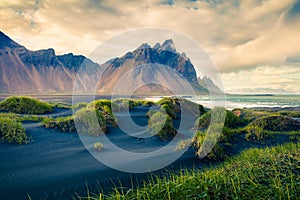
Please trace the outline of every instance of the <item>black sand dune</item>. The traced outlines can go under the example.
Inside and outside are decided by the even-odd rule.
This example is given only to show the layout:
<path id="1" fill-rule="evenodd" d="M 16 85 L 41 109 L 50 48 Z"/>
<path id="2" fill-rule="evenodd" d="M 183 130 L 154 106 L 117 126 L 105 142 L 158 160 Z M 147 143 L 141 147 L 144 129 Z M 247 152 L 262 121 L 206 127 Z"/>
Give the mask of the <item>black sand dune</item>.
<path id="1" fill-rule="evenodd" d="M 85 147 L 77 133 L 63 133 L 57 130 L 47 129 L 43 127 L 38 123 L 27 122 L 24 124 L 28 134 L 32 139 L 30 143 L 26 145 L 15 145 L 3 143 L 0 144 L 0 200 L 23 199 L 28 199 L 28 195 L 33 199 L 71 199 L 77 194 L 80 196 L 86 196 L 88 187 L 91 193 L 106 192 L 110 191 L 115 185 L 119 186 L 120 181 L 124 187 L 131 187 L 133 179 L 134 184 L 141 183 L 153 173 L 134 174 L 122 172 L 108 167 L 94 158 Z M 155 137 L 150 137 L 144 134 L 145 138 L 139 138 L 128 135 L 119 128 L 115 128 L 109 127 L 109 132 L 107 135 L 110 141 L 127 151 L 136 152 L 150 152 L 164 146 L 169 143 Z M 200 160 L 194 157 L 194 149 L 190 148 L 187 152 L 182 155 L 178 160 L 167 167 L 154 173 L 159 174 L 163 173 L 167 170 L 177 170 L 181 168 L 199 168 L 208 167 L 215 163 L 206 159 Z M 241 134 L 240 138 L 236 138 L 234 144 L 226 149 L 227 153 L 233 155 L 238 153 L 245 149 L 252 147 L 262 147 L 274 145 L 288 141 L 287 136 L 279 135 L 275 138 L 271 139 L 263 144 L 247 142 L 243 140 Z M 140 107 L 130 112 L 133 121 L 141 126 L 146 126 L 148 119 L 145 115 L 148 110 L 145 108 Z M 116 114 L 119 120 L 119 124 L 125 129 L 132 128 L 127 122 L 122 120 L 128 113 L 123 112 Z M 70 110 L 62 109 L 56 109 L 54 113 L 50 114 L 54 117 L 67 115 L 71 114 Z M 104 149 L 98 154 L 102 155 L 113 156 L 118 153 L 105 148 L 106 144 L 104 143 Z M 85 141 L 90 141 L 92 145 L 99 137 L 81 136 Z M 139 163 L 152 158 L 146 157 L 142 159 L 136 159 L 132 164 Z M 170 157 L 171 153 L 162 154 L 159 159 L 163 160 Z M 180 120 L 178 119 L 174 120 L 174 127 L 179 127 Z M 91 151 L 93 151 L 92 146 L 87 146 Z M 139 133 L 139 128 L 137 128 L 135 133 Z"/>
<path id="2" fill-rule="evenodd" d="M 101 191 L 100 187 L 107 191 L 111 189 L 120 180 L 124 186 L 131 186 L 131 178 L 141 180 L 145 178 L 151 174 L 132 174 L 118 171 L 110 168 L 104 165 L 94 158 L 85 148 L 77 133 L 63 133 L 56 130 L 43 128 L 39 123 L 29 123 L 23 124 L 27 129 L 27 133 L 32 139 L 31 143 L 24 145 L 0 144 L 0 189 L 1 199 L 22 199 L 27 198 L 27 193 L 33 199 L 69 199 L 77 193 L 82 196 L 86 195 L 87 184 L 91 192 L 97 192 Z M 138 138 L 127 135 L 121 129 L 109 127 L 110 130 L 107 136 L 112 142 L 126 150 L 134 152 L 152 151 L 166 145 L 167 143 L 156 137 Z M 191 167 L 193 166 L 193 161 L 200 162 L 194 158 L 193 153 L 190 152 L 185 154 L 168 169 L 174 169 L 186 164 Z M 132 113 L 132 119 L 140 125 L 146 126 L 148 118 L 144 117 L 147 109 L 138 109 Z M 88 140 L 94 141 L 96 137 L 83 136 Z M 105 149 L 98 153 L 103 154 L 110 151 Z M 67 111 L 63 109 L 56 112 L 64 113 Z M 119 118 L 122 119 L 121 112 Z"/>

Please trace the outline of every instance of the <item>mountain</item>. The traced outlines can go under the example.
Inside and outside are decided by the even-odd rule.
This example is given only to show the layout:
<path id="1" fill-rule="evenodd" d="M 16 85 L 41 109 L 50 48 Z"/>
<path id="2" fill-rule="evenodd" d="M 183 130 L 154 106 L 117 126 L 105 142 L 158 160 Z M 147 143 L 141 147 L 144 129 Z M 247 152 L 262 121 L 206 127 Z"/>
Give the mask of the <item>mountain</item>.
<path id="1" fill-rule="evenodd" d="M 133 87 L 141 86 L 138 93 L 170 93 L 169 89 L 178 94 L 184 94 L 190 91 L 186 91 L 190 84 L 194 89 L 196 88 L 197 92 L 207 93 L 207 89 L 198 84 L 196 72 L 189 58 L 188 59 L 184 53 L 181 54 L 176 51 L 174 43 L 171 39 L 165 41 L 162 45 L 158 43 L 152 47 L 146 43 L 143 44 L 135 50 L 127 53 L 122 57 L 111 60 L 102 75 L 99 86 L 101 92 L 114 91 L 118 93 L 122 93 L 122 91 L 131 91 Z M 131 84 L 118 84 L 118 82 L 127 83 Z"/>
<path id="2" fill-rule="evenodd" d="M 72 93 L 76 74 L 81 66 L 80 77 L 76 80 L 85 92 L 89 92 L 89 89 L 97 84 L 97 92 L 108 93 L 112 92 L 121 93 L 130 91 L 141 94 L 166 93 L 170 93 L 170 89 L 177 94 L 180 93 L 184 94 L 190 86 L 199 93 L 208 93 L 206 85 L 199 84 L 196 72 L 189 58 L 183 53 L 177 53 L 173 39 L 166 40 L 162 45 L 158 43 L 152 47 L 149 44 L 145 43 L 132 52 L 128 52 L 122 57 L 112 59 L 100 65 L 85 57 L 80 55 L 74 55 L 71 53 L 63 55 L 57 55 L 53 49 L 47 49 L 32 51 L 17 43 L 0 31 L 0 93 Z"/>
<path id="3" fill-rule="evenodd" d="M 202 78 L 198 77 L 198 84 L 203 87 L 210 91 L 210 93 L 216 93 L 220 94 L 223 93 L 221 89 L 217 86 L 215 84 L 209 77 L 205 76 L 201 79 Z"/>
<path id="4" fill-rule="evenodd" d="M 30 51 L 23 46 L 15 42 L 3 33 L 0 31 L 0 92 L 5 93 L 34 93 L 69 92 L 73 91 L 73 81 L 77 71 L 84 61 L 85 66 L 91 66 L 100 68 L 100 66 L 83 56 L 78 56 L 71 54 L 72 53 L 58 56 L 53 49 L 47 49 L 35 51 Z"/>

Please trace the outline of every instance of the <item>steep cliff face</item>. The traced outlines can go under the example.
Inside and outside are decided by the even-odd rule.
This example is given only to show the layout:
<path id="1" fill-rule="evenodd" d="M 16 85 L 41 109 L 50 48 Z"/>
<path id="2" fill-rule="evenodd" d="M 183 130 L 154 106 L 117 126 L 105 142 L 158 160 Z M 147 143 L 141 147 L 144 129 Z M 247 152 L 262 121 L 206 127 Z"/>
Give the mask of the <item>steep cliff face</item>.
<path id="1" fill-rule="evenodd" d="M 56 55 L 54 49 L 47 49 L 35 51 L 28 50 L 23 46 L 15 42 L 8 37 L 4 33 L 0 32 L 0 93 L 72 93 L 76 74 L 80 70 L 80 76 L 77 80 L 83 89 L 82 91 L 89 91 L 97 85 L 97 92 L 109 93 L 115 91 L 122 93 L 132 90 L 132 88 L 139 87 L 138 93 L 145 94 L 169 92 L 169 89 L 185 93 L 187 87 L 192 87 L 198 92 L 207 93 L 207 86 L 198 83 L 196 72 L 193 65 L 190 60 L 185 54 L 177 52 L 174 43 L 171 39 L 165 41 L 162 45 L 158 43 L 152 47 L 146 43 L 142 45 L 135 50 L 127 53 L 123 56 L 119 58 L 115 58 L 101 65 L 97 64 L 83 56 L 70 53 L 63 55 Z"/>
<path id="2" fill-rule="evenodd" d="M 72 92 L 73 88 L 73 81 L 76 73 L 84 61 L 88 65 L 99 68 L 99 65 L 86 58 L 83 56 L 76 56 L 72 54 L 68 54 L 59 56 L 56 55 L 54 49 L 48 49 L 35 51 L 31 51 L 18 44 L 1 32 L 0 35 L 0 92 L 4 93 L 39 93 Z"/>

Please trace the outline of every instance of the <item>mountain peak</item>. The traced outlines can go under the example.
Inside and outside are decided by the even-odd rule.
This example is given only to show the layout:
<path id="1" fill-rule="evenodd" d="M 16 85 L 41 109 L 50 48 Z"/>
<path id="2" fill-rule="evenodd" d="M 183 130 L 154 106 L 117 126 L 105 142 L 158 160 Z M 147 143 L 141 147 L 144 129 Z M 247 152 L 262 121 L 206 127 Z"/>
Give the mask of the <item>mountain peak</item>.
<path id="1" fill-rule="evenodd" d="M 6 48 L 4 47 L 15 48 L 22 47 L 22 46 L 15 42 L 9 37 L 6 35 L 1 31 L 0 32 L 0 48 Z"/>
<path id="2" fill-rule="evenodd" d="M 162 44 L 161 49 L 167 51 L 176 52 L 175 44 L 174 43 L 172 39 L 168 39 Z"/>
<path id="3" fill-rule="evenodd" d="M 147 43 L 143 43 L 142 45 L 137 48 L 140 49 L 151 48 L 151 46 Z"/>

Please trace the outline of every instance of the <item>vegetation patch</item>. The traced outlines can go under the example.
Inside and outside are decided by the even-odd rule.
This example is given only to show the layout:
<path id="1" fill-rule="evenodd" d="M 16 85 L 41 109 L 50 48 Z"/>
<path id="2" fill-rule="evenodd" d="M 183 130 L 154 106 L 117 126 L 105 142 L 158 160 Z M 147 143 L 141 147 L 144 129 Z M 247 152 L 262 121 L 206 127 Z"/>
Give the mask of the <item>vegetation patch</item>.
<path id="1" fill-rule="evenodd" d="M 101 142 L 97 142 L 93 144 L 93 148 L 97 151 L 101 151 L 103 148 L 103 144 Z"/>
<path id="2" fill-rule="evenodd" d="M 70 109 L 72 106 L 70 104 L 66 103 L 52 102 L 48 103 L 53 107 L 57 108 Z"/>
<path id="3" fill-rule="evenodd" d="M 146 182 L 141 186 L 137 188 L 126 189 L 122 188 L 116 188 L 113 193 L 106 195 L 100 194 L 97 199 L 164 199 L 231 199 L 263 199 L 267 198 L 278 199 L 297 199 L 300 195 L 300 174 L 299 170 L 300 158 L 300 144 L 291 144 L 270 148 L 260 149 L 250 149 L 243 152 L 239 155 L 229 159 L 222 165 L 203 170 L 186 170 L 179 173 L 169 173 L 164 177 L 159 177 L 153 178 Z"/>
<path id="4" fill-rule="evenodd" d="M 112 101 L 116 107 L 113 107 L 113 110 L 120 111 L 129 110 L 133 109 L 136 105 L 135 101 L 131 100 L 133 99 L 118 98 L 120 99 L 115 99 Z"/>
<path id="5" fill-rule="evenodd" d="M 107 132 L 106 122 L 104 117 L 102 113 L 99 110 L 90 108 L 84 108 L 76 112 L 76 114 L 74 116 L 74 120 L 76 123 L 77 132 L 90 135 L 94 136 L 98 136 L 102 134 Z"/>
<path id="6" fill-rule="evenodd" d="M 176 131 L 174 127 L 173 128 L 173 123 L 172 119 L 168 114 L 164 114 L 160 112 L 155 112 L 157 113 L 152 114 L 148 121 L 148 130 L 151 134 L 156 135 L 163 139 L 163 140 L 167 140 L 175 135 L 176 135 Z"/>
<path id="7" fill-rule="evenodd" d="M 176 113 L 180 112 L 180 107 L 179 100 L 176 98 L 164 98 L 155 103 L 158 105 L 160 105 L 161 111 L 168 114 L 170 117 L 174 119 L 177 118 L 177 114 Z"/>
<path id="8" fill-rule="evenodd" d="M 84 102 L 81 102 L 77 103 L 73 105 L 72 105 L 71 109 L 76 110 L 77 110 L 87 107 L 88 103 Z"/>
<path id="9" fill-rule="evenodd" d="M 42 123 L 46 128 L 50 128 L 57 129 L 64 132 L 74 132 L 77 128 L 77 132 L 90 135 L 94 136 L 98 136 L 106 132 L 107 131 L 105 118 L 103 116 L 101 112 L 95 109 L 89 108 L 85 108 L 78 110 L 75 115 L 66 117 L 52 118 L 47 118 L 43 119 Z M 76 126 L 75 128 L 75 124 L 76 122 Z"/>
<path id="10" fill-rule="evenodd" d="M 246 135 L 245 133 L 245 139 L 249 141 L 260 141 L 264 140 L 269 137 L 269 133 L 262 128 L 263 127 L 252 125 L 250 125 L 245 128 Z"/>
<path id="11" fill-rule="evenodd" d="M 12 113 L 0 113 L 0 117 L 5 117 L 13 119 L 19 122 L 30 121 L 38 122 L 42 121 L 42 120 L 47 117 L 36 115 L 23 115 Z"/>
<path id="12" fill-rule="evenodd" d="M 214 138 L 210 136 L 206 137 L 207 135 L 204 133 L 199 131 L 195 133 L 195 135 L 192 140 L 192 145 L 197 148 L 197 152 L 195 153 L 198 155 L 202 155 L 200 154 L 204 153 L 206 154 L 205 157 L 215 160 L 222 160 L 225 158 L 225 154 L 223 149 L 220 145 L 216 138 Z M 203 149 L 204 147 L 203 148 L 204 141 L 207 143 L 205 148 L 213 147 L 212 149 Z"/>
<path id="13" fill-rule="evenodd" d="M 25 144 L 29 142 L 29 139 L 27 135 L 26 134 L 25 129 L 21 124 L 21 123 L 12 118 L 6 117 L 0 117 L 0 133 L 1 139 L 2 141 L 6 141 L 9 143 Z"/>
<path id="14" fill-rule="evenodd" d="M 241 127 L 246 125 L 246 121 L 245 121 L 233 113 L 233 112 L 226 110 L 226 115 L 225 119 L 224 124 L 225 127 L 233 129 Z M 209 126 L 211 122 L 211 115 L 213 111 L 214 110 L 210 110 L 204 114 L 197 119 L 195 123 L 195 126 L 197 130 L 206 130 Z"/>
<path id="15" fill-rule="evenodd" d="M 21 114 L 42 114 L 52 112 L 53 110 L 52 106 L 49 103 L 41 101 L 37 99 L 29 97 L 22 97 L 12 96 L 14 97 L 9 97 L 4 100 L 1 102 L 0 103 L 0 110 Z"/>
<path id="16" fill-rule="evenodd" d="M 260 127 L 264 129 L 264 130 L 275 131 L 281 131 L 279 132 L 286 131 L 295 131 L 300 130 L 300 122 L 290 117 L 286 116 L 276 116 L 278 115 L 271 116 L 273 115 L 269 116 L 263 117 L 257 119 L 250 123 L 250 125 L 252 125 Z"/>
<path id="17" fill-rule="evenodd" d="M 142 106 L 149 107 L 154 105 L 156 104 L 152 101 L 146 100 L 135 100 L 134 102 L 135 106 Z"/>
<path id="18" fill-rule="evenodd" d="M 91 109 L 96 109 L 101 112 L 106 122 L 110 123 L 112 126 L 116 127 L 117 125 L 117 119 L 114 115 L 112 111 L 112 110 L 117 111 L 119 110 L 118 104 L 115 103 L 109 100 L 97 100 L 88 104 L 86 108 Z"/>
<path id="19" fill-rule="evenodd" d="M 50 128 L 57 129 L 64 132 L 73 132 L 77 129 L 75 129 L 75 125 L 74 118 L 71 116 L 67 116 L 69 117 L 50 118 L 46 118 L 42 120 L 42 123 L 46 128 Z"/>

